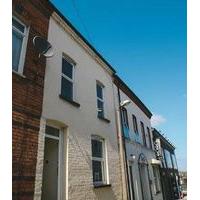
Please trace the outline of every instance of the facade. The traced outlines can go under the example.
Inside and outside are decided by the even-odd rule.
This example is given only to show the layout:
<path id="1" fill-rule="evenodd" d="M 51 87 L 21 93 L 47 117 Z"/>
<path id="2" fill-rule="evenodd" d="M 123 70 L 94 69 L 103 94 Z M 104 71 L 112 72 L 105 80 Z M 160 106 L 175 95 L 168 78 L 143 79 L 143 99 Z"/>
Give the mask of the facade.
<path id="1" fill-rule="evenodd" d="M 38 144 L 35 190 L 34 199 L 52 200 L 59 199 L 65 199 L 76 200 L 81 199 L 118 200 L 122 199 L 120 164 L 115 116 L 115 112 L 112 75 L 116 72 L 109 65 L 82 37 L 62 15 L 57 11 L 52 14 L 49 24 L 48 40 L 53 46 L 55 55 L 47 61 L 45 77 L 43 107 L 40 125 Z"/>
<path id="2" fill-rule="evenodd" d="M 175 147 L 162 135 L 154 128 L 152 129 L 153 135 L 153 139 L 155 146 L 156 151 L 156 155 L 159 160 L 161 160 L 160 173 L 163 191 L 163 194 L 164 200 L 176 200 L 180 198 L 180 185 L 178 168 L 175 153 Z"/>
<path id="3" fill-rule="evenodd" d="M 12 188 L 13 194 L 13 199 L 24 199 L 26 200 L 33 199 L 36 168 L 37 157 L 38 135 L 42 110 L 44 79 L 46 61 L 44 57 L 42 57 L 38 61 L 38 54 L 34 49 L 32 41 L 34 36 L 40 36 L 47 39 L 49 18 L 51 14 L 51 9 L 46 1 L 34 0 L 27 1 L 17 0 L 13 0 L 13 4 L 12 33 L 12 81 L 13 85 L 12 90 L 12 94 L 13 110 L 12 114 L 13 122 L 12 120 L 13 130 L 12 142 L 13 176 L 13 184 Z"/>
<path id="4" fill-rule="evenodd" d="M 121 109 L 122 127 L 123 136 L 124 140 L 124 144 L 125 157 L 124 162 L 127 162 L 127 166 L 125 163 L 125 171 L 128 171 L 126 178 L 126 182 L 128 186 L 128 192 L 129 199 L 134 200 L 162 200 L 162 190 L 160 180 L 159 169 L 160 161 L 155 158 L 154 148 L 152 138 L 151 126 L 150 119 L 152 115 L 150 111 L 146 107 L 140 100 L 128 87 L 119 77 L 115 75 L 114 78 L 115 87 L 114 88 L 116 109 Z M 130 102 L 129 105 L 120 108 L 121 103 L 128 100 Z"/>

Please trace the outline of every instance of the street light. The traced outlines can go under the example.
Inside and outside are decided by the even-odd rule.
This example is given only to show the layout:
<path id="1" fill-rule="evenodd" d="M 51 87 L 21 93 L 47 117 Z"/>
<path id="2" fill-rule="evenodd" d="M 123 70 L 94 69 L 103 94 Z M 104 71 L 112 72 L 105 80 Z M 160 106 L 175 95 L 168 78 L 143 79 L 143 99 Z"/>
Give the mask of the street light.
<path id="1" fill-rule="evenodd" d="M 125 100 L 121 102 L 120 103 L 120 107 L 124 107 L 130 104 L 132 102 L 129 100 Z"/>

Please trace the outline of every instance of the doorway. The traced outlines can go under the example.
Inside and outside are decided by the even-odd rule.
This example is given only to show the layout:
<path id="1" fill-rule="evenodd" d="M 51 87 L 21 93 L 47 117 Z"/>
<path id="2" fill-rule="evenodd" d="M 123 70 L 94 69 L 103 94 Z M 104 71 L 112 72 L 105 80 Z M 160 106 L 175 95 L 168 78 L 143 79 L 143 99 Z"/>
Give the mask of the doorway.
<path id="1" fill-rule="evenodd" d="M 49 126 L 46 126 L 45 137 L 44 159 L 43 164 L 43 171 L 42 192 L 42 200 L 60 200 L 60 178 L 61 172 L 60 168 L 61 150 L 61 137 L 60 130 L 57 128 Z"/>
<path id="2" fill-rule="evenodd" d="M 142 199 L 144 200 L 148 200 L 152 199 L 151 187 L 150 182 L 149 174 L 148 163 L 146 157 L 145 158 L 144 154 L 140 154 L 138 162 L 139 173 L 141 186 Z"/>
<path id="3" fill-rule="evenodd" d="M 133 175 L 132 165 L 130 163 L 129 168 L 129 178 L 130 182 L 129 180 L 130 184 L 130 190 L 131 200 L 135 200 L 134 188 Z"/>

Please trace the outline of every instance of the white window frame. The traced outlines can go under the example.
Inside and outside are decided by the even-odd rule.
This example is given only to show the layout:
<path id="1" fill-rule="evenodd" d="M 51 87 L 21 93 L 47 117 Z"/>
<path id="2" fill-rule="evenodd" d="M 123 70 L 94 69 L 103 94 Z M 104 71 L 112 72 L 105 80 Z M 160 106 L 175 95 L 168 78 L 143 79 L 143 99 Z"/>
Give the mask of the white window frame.
<path id="1" fill-rule="evenodd" d="M 98 136 L 92 135 L 91 140 L 92 143 L 92 140 L 96 140 L 102 143 L 102 158 L 97 157 L 93 157 L 91 154 L 92 161 L 99 161 L 101 162 L 102 174 L 102 181 L 94 181 L 94 176 L 93 179 L 93 183 L 94 185 L 98 185 L 107 184 L 108 180 L 107 164 L 106 161 L 107 161 L 106 158 L 106 149 L 105 140 L 102 138 Z M 93 173 L 93 165 L 92 167 L 92 175 Z"/>
<path id="2" fill-rule="evenodd" d="M 65 56 L 63 53 L 62 57 L 61 68 L 61 81 L 60 94 L 62 94 L 62 77 L 71 82 L 72 84 L 72 99 L 70 99 L 74 101 L 75 99 L 75 63 L 69 60 L 71 59 L 67 58 L 69 56 Z M 63 73 L 62 74 L 62 69 L 63 59 L 65 60 L 72 65 L 72 79 L 67 76 Z"/>
<path id="3" fill-rule="evenodd" d="M 62 195 L 63 191 L 63 163 L 64 157 L 63 153 L 64 145 L 63 131 L 60 128 L 60 127 L 50 124 L 46 124 L 46 126 L 49 126 L 59 130 L 59 136 L 54 136 L 49 134 L 45 132 L 45 138 L 49 138 L 54 139 L 59 141 L 58 150 L 58 185 L 57 192 L 58 190 L 57 198 L 58 200 L 62 200 L 63 199 Z"/>
<path id="4" fill-rule="evenodd" d="M 96 88 L 98 84 L 98 86 L 102 89 L 102 98 L 98 97 L 98 95 L 96 95 L 97 97 L 97 102 L 98 100 L 101 101 L 103 104 L 103 109 L 102 113 L 103 111 L 103 116 L 101 117 L 105 117 L 105 107 L 104 94 L 104 88 L 105 88 L 103 84 L 97 81 L 96 84 Z M 97 109 L 99 109 L 98 106 L 98 101 L 97 104 Z M 98 112 L 99 114 L 99 111 Z"/>
<path id="5" fill-rule="evenodd" d="M 23 70 L 24 66 L 25 58 L 27 45 L 29 32 L 29 27 L 28 27 L 16 17 L 14 16 L 12 16 L 12 18 L 22 25 L 24 28 L 24 33 L 19 30 L 14 26 L 12 24 L 12 30 L 13 30 L 19 34 L 23 36 L 22 46 L 20 54 L 19 62 L 18 66 L 18 70 L 17 71 L 13 69 L 11 70 L 13 71 L 20 74 L 23 74 Z"/>

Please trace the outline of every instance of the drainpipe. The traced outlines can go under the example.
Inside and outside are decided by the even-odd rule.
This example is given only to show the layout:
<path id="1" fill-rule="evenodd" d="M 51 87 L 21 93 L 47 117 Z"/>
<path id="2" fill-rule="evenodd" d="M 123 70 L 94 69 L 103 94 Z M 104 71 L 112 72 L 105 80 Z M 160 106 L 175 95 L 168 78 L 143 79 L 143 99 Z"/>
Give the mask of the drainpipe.
<path id="1" fill-rule="evenodd" d="M 119 87 L 117 85 L 118 93 L 118 97 L 119 107 L 117 111 L 117 116 L 118 128 L 119 136 L 118 134 L 119 140 L 120 151 L 121 163 L 122 178 L 123 190 L 123 194 L 124 200 L 131 200 L 130 197 L 130 186 L 128 170 L 127 155 L 125 142 L 123 126 L 122 117 L 122 107 L 120 105 L 121 100 Z M 128 184 L 125 183 L 127 182 Z M 124 165 L 125 163 L 125 167 Z"/>

